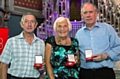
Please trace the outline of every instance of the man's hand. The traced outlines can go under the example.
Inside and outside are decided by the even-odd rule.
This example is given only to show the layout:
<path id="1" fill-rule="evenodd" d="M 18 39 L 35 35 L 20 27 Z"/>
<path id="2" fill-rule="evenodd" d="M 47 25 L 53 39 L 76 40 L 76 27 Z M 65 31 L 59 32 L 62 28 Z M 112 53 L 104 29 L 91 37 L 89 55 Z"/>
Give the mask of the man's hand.
<path id="1" fill-rule="evenodd" d="M 102 61 L 108 59 L 109 56 L 108 53 L 104 53 L 102 54 L 98 54 L 92 55 L 93 59 L 93 61 Z"/>
<path id="2" fill-rule="evenodd" d="M 42 66 L 43 67 L 39 68 L 39 72 L 40 71 L 45 69 L 45 62 L 43 60 Z"/>

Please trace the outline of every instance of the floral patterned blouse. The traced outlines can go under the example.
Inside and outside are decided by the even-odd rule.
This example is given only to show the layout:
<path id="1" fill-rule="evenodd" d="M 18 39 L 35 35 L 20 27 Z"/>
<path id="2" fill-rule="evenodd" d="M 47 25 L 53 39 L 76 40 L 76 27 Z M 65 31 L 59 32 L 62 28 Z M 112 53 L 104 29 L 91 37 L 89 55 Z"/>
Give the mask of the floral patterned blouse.
<path id="1" fill-rule="evenodd" d="M 78 67 L 76 67 L 76 65 L 69 67 L 70 66 L 66 66 L 66 64 L 68 61 L 67 62 L 68 57 L 67 56 L 68 54 L 72 54 L 76 55 L 79 53 L 77 51 L 79 50 L 78 46 L 78 42 L 75 38 L 71 38 L 71 42 L 72 42 L 70 46 L 62 45 L 60 45 L 56 44 L 55 39 L 55 37 L 53 36 L 49 37 L 47 37 L 47 40 L 46 38 L 45 43 L 47 43 L 51 44 L 52 48 L 50 62 L 53 69 L 53 74 L 54 72 L 55 79 L 78 79 Z M 49 79 L 48 75 L 46 75 L 46 79 Z"/>

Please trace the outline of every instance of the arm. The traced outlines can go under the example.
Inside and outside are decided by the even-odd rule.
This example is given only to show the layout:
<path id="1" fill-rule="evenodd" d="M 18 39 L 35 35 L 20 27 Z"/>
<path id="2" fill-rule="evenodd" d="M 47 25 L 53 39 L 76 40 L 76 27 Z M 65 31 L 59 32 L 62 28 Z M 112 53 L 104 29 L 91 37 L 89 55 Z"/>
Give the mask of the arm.
<path id="1" fill-rule="evenodd" d="M 91 57 L 93 57 L 93 61 L 101 61 L 109 59 L 109 57 L 108 53 L 103 53 L 101 54 L 96 54 Z"/>
<path id="2" fill-rule="evenodd" d="M 2 69 L 1 67 L 2 71 L 2 79 L 7 79 L 7 75 L 8 65 L 3 63 L 1 63 Z"/>
<path id="3" fill-rule="evenodd" d="M 76 50 L 77 54 L 77 56 L 75 56 L 75 63 L 78 68 L 80 65 L 80 51 L 78 50 Z"/>
<path id="4" fill-rule="evenodd" d="M 74 40 L 76 40 L 75 51 L 76 49 L 75 53 L 76 51 L 75 62 L 76 66 L 79 67 L 80 65 L 80 55 L 79 44 L 77 39 Z"/>
<path id="5" fill-rule="evenodd" d="M 117 34 L 114 28 L 111 26 L 109 29 L 110 36 L 109 37 L 110 46 L 110 50 L 107 51 L 108 54 L 110 58 L 114 61 L 116 61 L 120 60 L 120 38 Z"/>
<path id="6" fill-rule="evenodd" d="M 46 69 L 48 75 L 50 79 L 55 79 L 53 72 L 53 69 L 50 63 L 50 59 L 52 47 L 49 43 L 47 43 L 45 49 L 45 57 Z"/>
<path id="7" fill-rule="evenodd" d="M 101 54 L 99 54 L 93 55 L 94 59 L 93 57 L 93 61 L 102 61 L 107 59 L 111 59 L 113 62 L 116 61 L 120 60 L 120 51 L 119 53 L 120 49 L 120 39 L 117 34 L 113 27 L 112 26 L 107 24 L 107 30 L 106 30 L 108 34 L 107 35 L 109 36 L 105 36 L 108 38 L 107 44 L 105 48 L 103 48 L 104 50 L 105 51 Z M 106 52 L 106 50 L 107 50 L 107 51 Z"/>

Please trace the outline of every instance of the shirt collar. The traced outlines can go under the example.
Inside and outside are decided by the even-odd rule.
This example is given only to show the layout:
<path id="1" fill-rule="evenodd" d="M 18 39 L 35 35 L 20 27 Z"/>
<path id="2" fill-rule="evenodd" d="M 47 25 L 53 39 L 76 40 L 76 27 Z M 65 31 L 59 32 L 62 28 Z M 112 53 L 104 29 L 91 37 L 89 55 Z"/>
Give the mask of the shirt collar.
<path id="1" fill-rule="evenodd" d="M 101 27 L 99 23 L 100 22 L 96 22 L 94 26 L 95 27 L 101 28 L 99 27 Z M 84 27 L 84 30 L 88 29 L 87 28 L 86 24 Z"/>
<path id="2" fill-rule="evenodd" d="M 19 39 L 25 39 L 23 35 L 23 31 L 16 37 Z M 32 35 L 34 35 L 34 39 L 35 41 L 39 39 L 38 36 L 37 38 L 35 34 Z"/>

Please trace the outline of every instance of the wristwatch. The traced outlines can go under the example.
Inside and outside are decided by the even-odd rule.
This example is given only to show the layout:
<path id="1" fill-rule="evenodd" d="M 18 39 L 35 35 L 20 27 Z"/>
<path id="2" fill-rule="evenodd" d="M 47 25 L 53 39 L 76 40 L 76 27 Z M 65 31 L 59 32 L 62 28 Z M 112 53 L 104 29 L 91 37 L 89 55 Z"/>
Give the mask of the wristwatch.
<path id="1" fill-rule="evenodd" d="M 110 58 L 107 53 L 105 53 L 107 57 L 106 56 L 106 60 L 110 59 Z"/>

